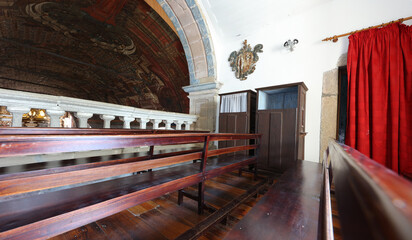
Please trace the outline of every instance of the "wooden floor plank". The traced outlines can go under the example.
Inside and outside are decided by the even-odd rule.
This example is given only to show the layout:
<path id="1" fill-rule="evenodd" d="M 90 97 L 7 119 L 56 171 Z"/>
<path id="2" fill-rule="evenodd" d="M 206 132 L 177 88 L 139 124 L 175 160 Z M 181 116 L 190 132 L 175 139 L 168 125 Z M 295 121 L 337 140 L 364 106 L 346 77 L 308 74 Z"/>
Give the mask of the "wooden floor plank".
<path id="1" fill-rule="evenodd" d="M 99 226 L 95 223 L 91 223 L 91 224 L 86 225 L 71 231 L 67 232 L 55 237 L 49 239 L 52 240 L 70 240 L 75 239 L 79 240 L 96 239 L 108 240 L 110 239 L 106 237 L 106 235 Z"/>
<path id="2" fill-rule="evenodd" d="M 152 240 L 158 240 L 167 239 L 155 231 L 148 225 L 143 221 L 134 216 L 133 214 L 127 211 L 123 211 L 119 213 L 103 219 L 96 222 L 105 233 L 108 239 L 113 240 L 125 240 L 129 239 L 131 240 L 135 239 L 136 240 L 140 239 L 145 240 L 145 239 Z"/>
<path id="3" fill-rule="evenodd" d="M 155 200 L 154 201 L 160 206 L 157 210 L 165 214 L 171 215 L 174 216 L 179 219 L 179 221 L 191 227 L 195 226 L 197 224 L 203 220 L 207 217 L 206 214 L 201 215 L 197 214 L 193 214 L 195 209 L 197 208 L 195 208 L 191 210 L 187 208 L 184 206 L 180 206 L 175 203 L 168 200 L 164 198 L 159 198 Z M 193 203 L 197 204 L 194 200 Z"/>
<path id="4" fill-rule="evenodd" d="M 245 177 L 235 177 L 231 175 L 222 175 L 217 177 L 209 180 L 214 181 L 221 183 L 231 186 L 246 190 L 247 189 L 253 186 L 253 182 L 249 181 L 251 180 Z"/>
<path id="5" fill-rule="evenodd" d="M 141 215 L 137 218 L 144 220 L 143 221 L 150 226 L 156 231 L 162 234 L 165 238 L 170 239 L 174 239 L 184 232 L 191 228 L 190 226 L 180 221 L 176 217 L 160 211 L 157 209 L 153 209 Z"/>
<path id="6" fill-rule="evenodd" d="M 155 208 L 159 206 L 159 205 L 152 201 L 147 201 L 149 202 L 146 202 L 128 209 L 133 215 L 137 216 Z"/>

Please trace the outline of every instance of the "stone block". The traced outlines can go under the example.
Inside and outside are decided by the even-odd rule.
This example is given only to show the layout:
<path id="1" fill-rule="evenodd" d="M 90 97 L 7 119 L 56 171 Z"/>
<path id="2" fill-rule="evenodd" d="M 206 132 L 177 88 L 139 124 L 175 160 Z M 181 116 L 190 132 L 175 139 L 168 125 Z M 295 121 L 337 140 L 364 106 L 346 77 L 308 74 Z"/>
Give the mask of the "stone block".
<path id="1" fill-rule="evenodd" d="M 183 28 L 186 37 L 189 43 L 190 43 L 202 40 L 201 39 L 201 36 L 198 28 L 196 23 L 195 22 L 189 25 L 184 27 L 184 30 Z"/>
<path id="2" fill-rule="evenodd" d="M 203 41 L 198 40 L 200 41 L 191 42 L 190 45 L 191 52 L 193 60 L 193 61 L 197 61 L 195 60 L 201 58 L 204 59 L 206 62 L 206 57 L 205 55 Z"/>
<path id="3" fill-rule="evenodd" d="M 337 96 L 322 96 L 321 111 L 321 119 L 320 142 L 320 156 L 322 159 L 323 153 L 327 147 L 330 140 L 336 139 L 337 127 L 337 107 L 338 101 Z"/>
<path id="4" fill-rule="evenodd" d="M 325 95 L 337 95 L 338 93 L 338 68 L 331 70 L 324 73 L 323 79 L 322 90 L 322 94 Z"/>

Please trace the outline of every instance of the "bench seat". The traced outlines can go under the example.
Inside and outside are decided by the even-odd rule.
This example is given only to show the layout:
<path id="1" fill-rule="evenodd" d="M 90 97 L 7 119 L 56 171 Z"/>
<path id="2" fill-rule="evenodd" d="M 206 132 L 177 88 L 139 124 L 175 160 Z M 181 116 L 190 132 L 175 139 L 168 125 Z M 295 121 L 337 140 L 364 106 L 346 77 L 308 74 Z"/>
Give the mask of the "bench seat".
<path id="1" fill-rule="evenodd" d="M 323 177 L 321 164 L 298 160 L 295 166 L 286 171 L 272 187 L 268 191 L 265 195 L 242 220 L 237 223 L 230 232 L 226 235 L 225 240 L 256 239 L 266 240 L 273 239 L 307 239 L 309 240 L 318 239 L 318 223 L 320 219 L 320 201 Z"/>
<path id="2" fill-rule="evenodd" d="M 20 227 L 29 224 L 36 224 L 39 225 L 30 229 L 40 230 L 43 225 L 39 221 L 43 220 L 53 224 L 59 224 L 61 228 L 68 227 L 60 231 L 62 232 L 72 229 L 113 214 L 165 194 L 163 191 L 155 191 L 163 188 L 168 187 L 170 192 L 176 191 L 182 188 L 190 186 L 199 182 L 202 180 L 199 170 L 199 163 L 194 163 L 172 167 L 165 169 L 114 179 L 76 187 L 69 188 L 55 189 L 38 194 L 37 192 L 27 193 L 20 196 L 16 195 L 6 200 L 2 199 L 0 203 L 0 238 L 9 230 L 18 231 Z M 24 238 L 30 236 L 30 232 L 22 230 L 19 237 Z M 50 219 L 56 216 L 61 216 L 60 220 Z M 72 218 L 62 217 L 66 214 Z M 149 194 L 139 194 L 144 192 Z"/>

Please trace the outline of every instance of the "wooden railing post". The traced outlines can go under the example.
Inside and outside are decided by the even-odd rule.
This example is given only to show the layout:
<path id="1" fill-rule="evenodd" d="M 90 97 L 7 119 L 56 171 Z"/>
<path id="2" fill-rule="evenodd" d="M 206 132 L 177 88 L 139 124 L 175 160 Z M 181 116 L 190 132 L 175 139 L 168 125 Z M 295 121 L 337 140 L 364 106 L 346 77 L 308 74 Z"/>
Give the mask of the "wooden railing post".
<path id="1" fill-rule="evenodd" d="M 257 147 L 254 151 L 254 155 L 257 159 L 259 156 L 260 146 L 260 142 L 261 138 L 262 137 L 258 136 L 255 139 L 255 140 Z M 258 158 L 256 162 L 254 165 L 254 180 L 256 181 L 258 177 Z"/>
<path id="2" fill-rule="evenodd" d="M 205 137 L 205 141 L 203 151 L 202 158 L 200 166 L 200 170 L 202 173 L 204 177 L 207 163 L 208 154 L 209 142 L 210 137 L 209 135 Z M 198 184 L 198 214 L 203 214 L 204 206 L 204 180 Z"/>

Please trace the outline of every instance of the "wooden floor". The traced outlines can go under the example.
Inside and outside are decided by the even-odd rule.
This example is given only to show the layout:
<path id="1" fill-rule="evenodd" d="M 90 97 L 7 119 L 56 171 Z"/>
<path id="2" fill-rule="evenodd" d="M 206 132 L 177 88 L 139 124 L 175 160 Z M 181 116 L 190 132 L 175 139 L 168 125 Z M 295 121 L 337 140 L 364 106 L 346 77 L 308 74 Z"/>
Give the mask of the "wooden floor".
<path id="1" fill-rule="evenodd" d="M 212 213 L 205 211 L 204 215 L 197 215 L 197 202 L 188 198 L 184 198 L 184 203 L 180 206 L 177 205 L 177 191 L 159 198 L 141 204 L 119 213 L 63 234 L 53 238 L 54 240 L 89 239 L 108 239 L 112 240 L 121 239 L 174 239 L 187 230 L 191 228 Z M 233 199 L 244 193 L 258 182 L 253 180 L 253 175 L 244 171 L 242 176 L 238 176 L 237 172 L 232 172 L 206 181 L 205 194 L 205 202 L 218 210 Z M 261 197 L 261 195 L 257 198 L 252 198 L 243 203 L 231 213 L 227 225 L 221 223 L 217 224 L 207 231 L 200 239 L 222 239 L 235 223 L 236 223 L 252 208 Z M 196 192 L 196 188 L 189 188 L 188 191 Z"/>
<path id="2" fill-rule="evenodd" d="M 341 228 L 339 219 L 339 215 L 337 205 L 336 199 L 334 191 L 334 187 L 332 184 L 331 189 L 331 200 L 332 214 L 333 228 L 334 234 L 334 238 L 335 240 L 339 240 L 343 239 L 342 236 L 341 232 Z"/>

